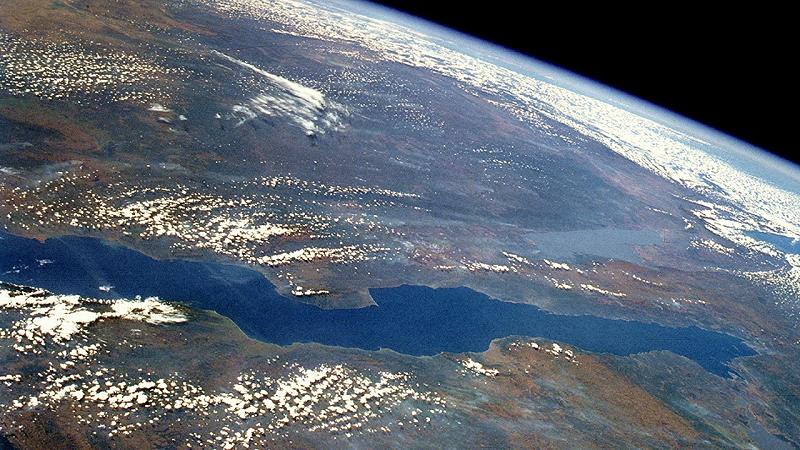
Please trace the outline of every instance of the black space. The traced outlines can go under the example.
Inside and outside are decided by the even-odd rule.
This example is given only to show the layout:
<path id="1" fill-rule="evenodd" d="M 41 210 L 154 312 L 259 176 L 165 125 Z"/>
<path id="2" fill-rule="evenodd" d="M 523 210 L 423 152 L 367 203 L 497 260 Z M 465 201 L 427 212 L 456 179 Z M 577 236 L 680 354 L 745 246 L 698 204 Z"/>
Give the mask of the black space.
<path id="1" fill-rule="evenodd" d="M 490 2 L 391 0 L 376 0 L 380 3 L 524 53 L 637 96 L 799 163 L 797 113 L 791 113 L 798 101 L 798 75 L 795 69 L 800 51 L 797 17 L 788 10 L 761 9 L 754 3 L 738 9 L 726 4 L 724 8 L 705 10 L 646 2 L 639 8 L 627 9 L 610 7 L 605 1 L 587 10 L 583 2 L 560 2 L 548 5 L 532 2 L 497 0 Z"/>

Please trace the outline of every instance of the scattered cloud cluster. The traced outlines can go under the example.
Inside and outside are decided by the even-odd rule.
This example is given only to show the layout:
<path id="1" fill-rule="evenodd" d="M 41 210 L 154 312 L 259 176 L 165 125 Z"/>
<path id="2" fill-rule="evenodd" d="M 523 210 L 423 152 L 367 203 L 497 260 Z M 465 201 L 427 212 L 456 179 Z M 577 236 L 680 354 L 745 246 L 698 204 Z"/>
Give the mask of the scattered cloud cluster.
<path id="1" fill-rule="evenodd" d="M 690 243 L 690 248 L 702 249 L 706 249 L 727 256 L 732 256 L 736 250 L 730 247 L 727 247 L 711 239 L 698 239 L 694 240 Z"/>
<path id="2" fill-rule="evenodd" d="M 86 299 L 73 295 L 56 295 L 40 289 L 32 290 L 0 283 L 0 310 L 23 312 L 23 318 L 13 321 L 8 328 L 0 328 L 0 338 L 13 341 L 13 348 L 19 352 L 39 354 L 47 344 L 65 344 L 86 333 L 86 328 L 102 320 L 129 320 L 158 325 L 183 322 L 187 319 L 176 307 L 162 302 L 155 298 L 149 298 L 142 300 L 112 300 Z"/>
<path id="3" fill-rule="evenodd" d="M 49 100 L 67 100 L 80 104 L 91 102 L 91 104 L 125 102 L 142 104 L 169 98 L 173 94 L 167 82 L 186 78 L 190 72 L 184 68 L 169 66 L 160 58 L 146 58 L 138 54 L 110 48 L 91 42 L 52 42 L 40 39 L 28 39 L 0 33 L 0 89 L 15 95 L 30 95 Z"/>
<path id="4" fill-rule="evenodd" d="M 468 371 L 478 375 L 480 375 L 492 378 L 498 375 L 499 371 L 495 369 L 489 369 L 484 367 L 484 365 L 470 358 L 467 358 L 460 361 L 460 362 Z"/>
<path id="5" fill-rule="evenodd" d="M 125 182 L 115 182 L 83 190 L 95 174 L 77 169 L 31 188 L 16 187 L 10 193 L 14 199 L 5 208 L 7 222 L 23 229 L 66 228 L 76 232 L 111 232 L 144 240 L 165 240 L 176 250 L 209 252 L 248 264 L 274 267 L 316 262 L 343 264 L 387 256 L 393 251 L 390 241 L 403 235 L 399 230 L 381 223 L 376 216 L 362 211 L 372 207 L 405 207 L 405 202 L 416 200 L 418 195 L 378 188 L 330 185 L 286 176 L 220 184 L 212 186 L 179 184 L 169 187 L 147 187 Z M 367 242 L 360 236 L 377 237 L 386 243 Z M 65 191 L 80 191 L 80 195 L 63 195 Z M 355 207 L 343 208 L 342 200 Z M 316 290 L 303 290 L 304 296 Z"/>
<path id="6" fill-rule="evenodd" d="M 143 347 L 149 336 L 132 327 L 128 338 L 118 342 L 108 342 L 97 337 L 94 331 L 114 321 L 129 321 L 167 327 L 186 322 L 188 318 L 175 307 L 156 299 L 107 301 L 54 294 L 40 289 L 4 284 L 0 288 L 0 313 L 14 318 L 8 328 L 0 328 L 0 339 L 16 340 L 18 348 L 15 359 L 9 359 L 0 381 L 6 391 L 0 392 L 0 405 L 9 417 L 18 412 L 45 410 L 71 411 L 74 420 L 110 437 L 126 437 L 158 424 L 181 423 L 189 431 L 188 445 L 210 445 L 221 448 L 262 447 L 269 441 L 296 429 L 347 436 L 368 433 L 389 433 L 394 428 L 427 426 L 436 415 L 443 414 L 446 402 L 438 395 L 422 389 L 409 373 L 358 369 L 341 364 L 322 364 L 311 367 L 282 361 L 276 356 L 266 361 L 271 373 L 284 373 L 274 377 L 254 369 L 211 387 L 188 379 L 185 373 L 160 373 L 126 369 L 120 352 Z M 31 358 L 37 358 L 43 368 L 40 372 L 14 371 Z"/>
<path id="7" fill-rule="evenodd" d="M 623 292 L 616 292 L 605 289 L 587 283 L 583 283 L 579 286 L 585 291 L 602 295 L 610 297 L 615 297 L 620 298 L 628 296 Z"/>
<path id="8" fill-rule="evenodd" d="M 508 349 L 513 350 L 525 350 L 545 353 L 557 359 L 562 358 L 577 365 L 579 364 L 576 353 L 574 349 L 564 347 L 560 344 L 554 342 L 549 345 L 539 344 L 538 342 L 531 340 L 526 340 L 524 341 L 516 341 L 512 342 L 508 345 Z"/>

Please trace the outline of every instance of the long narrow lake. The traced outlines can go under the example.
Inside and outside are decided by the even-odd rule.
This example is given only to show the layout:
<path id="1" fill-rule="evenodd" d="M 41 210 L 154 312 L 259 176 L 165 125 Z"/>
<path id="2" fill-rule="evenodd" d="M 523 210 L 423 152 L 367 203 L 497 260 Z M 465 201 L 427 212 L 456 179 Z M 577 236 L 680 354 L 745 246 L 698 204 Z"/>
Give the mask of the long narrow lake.
<path id="1" fill-rule="evenodd" d="M 568 316 L 551 314 L 533 306 L 499 301 L 467 288 L 430 289 L 419 285 L 370 290 L 378 305 L 354 310 L 325 310 L 279 295 L 272 284 L 257 272 L 246 268 L 218 263 L 156 260 L 124 247 L 109 245 L 97 239 L 72 237 L 50 239 L 43 243 L 0 232 L 0 280 L 41 287 L 55 292 L 97 297 L 159 296 L 164 299 L 179 301 L 198 308 L 210 309 L 230 318 L 252 338 L 283 345 L 298 342 L 309 342 L 374 350 L 385 348 L 412 355 L 432 355 L 442 352 L 484 351 L 492 339 L 515 335 L 541 337 L 571 344 L 590 351 L 624 355 L 655 350 L 668 350 L 694 360 L 711 373 L 727 377 L 732 358 L 756 354 L 744 342 L 732 336 L 695 327 L 673 328 L 642 322 L 604 319 L 592 316 Z M 110 292 L 100 291 L 99 286 L 113 286 Z"/>

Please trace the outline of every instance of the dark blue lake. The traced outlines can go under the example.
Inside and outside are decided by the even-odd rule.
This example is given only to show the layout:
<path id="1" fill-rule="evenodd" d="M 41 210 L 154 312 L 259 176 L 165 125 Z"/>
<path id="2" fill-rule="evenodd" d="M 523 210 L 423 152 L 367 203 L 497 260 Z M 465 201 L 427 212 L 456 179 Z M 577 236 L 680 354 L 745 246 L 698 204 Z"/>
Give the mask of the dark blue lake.
<path id="1" fill-rule="evenodd" d="M 592 316 L 568 316 L 551 314 L 532 306 L 499 301 L 467 288 L 430 289 L 419 285 L 370 290 L 378 305 L 356 310 L 323 310 L 280 295 L 264 277 L 251 269 L 216 263 L 179 261 L 159 261 L 123 247 L 108 245 L 97 239 L 72 237 L 50 239 L 43 243 L 0 233 L 0 280 L 41 287 L 60 293 L 72 293 L 95 297 L 144 295 L 183 302 L 195 307 L 214 310 L 230 318 L 250 337 L 278 344 L 310 342 L 372 350 L 386 348 L 412 355 L 433 355 L 440 352 L 484 351 L 494 338 L 518 335 L 548 338 L 577 346 L 590 351 L 624 355 L 655 350 L 668 350 L 695 360 L 708 371 L 721 376 L 729 374 L 727 364 L 735 357 L 756 354 L 746 344 L 732 336 L 695 327 L 673 328 L 642 322 L 604 319 Z M 108 293 L 98 290 L 105 285 L 115 287 Z"/>
<path id="2" fill-rule="evenodd" d="M 744 233 L 751 237 L 771 244 L 783 252 L 788 253 L 800 253 L 800 241 L 794 240 L 793 238 L 777 234 L 757 231 L 751 231 Z"/>

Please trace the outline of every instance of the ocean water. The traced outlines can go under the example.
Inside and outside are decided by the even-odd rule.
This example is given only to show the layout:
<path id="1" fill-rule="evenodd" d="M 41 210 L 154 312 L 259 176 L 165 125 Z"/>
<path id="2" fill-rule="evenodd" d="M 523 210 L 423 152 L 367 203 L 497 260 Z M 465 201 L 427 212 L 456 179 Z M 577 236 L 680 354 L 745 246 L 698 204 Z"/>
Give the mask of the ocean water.
<path id="1" fill-rule="evenodd" d="M 643 322 L 605 319 L 592 316 L 568 316 L 551 314 L 533 306 L 502 302 L 465 287 L 436 289 L 407 285 L 370 291 L 378 305 L 354 310 L 324 310 L 278 294 L 272 284 L 257 272 L 247 268 L 217 263 L 153 259 L 124 247 L 107 244 L 97 239 L 77 237 L 55 238 L 42 242 L 0 233 L 0 280 L 42 287 L 55 292 L 97 297 L 158 296 L 163 299 L 183 302 L 194 307 L 213 310 L 231 319 L 247 334 L 255 339 L 283 345 L 298 342 L 310 342 L 371 350 L 385 348 L 412 355 L 432 355 L 442 352 L 484 351 L 494 338 L 518 335 L 547 338 L 574 345 L 590 351 L 624 355 L 655 350 L 668 350 L 693 360 L 710 372 L 724 377 L 729 374 L 728 363 L 735 357 L 756 354 L 744 342 L 732 336 L 695 327 L 673 328 Z M 99 290 L 100 286 L 113 286 L 109 292 Z"/>

